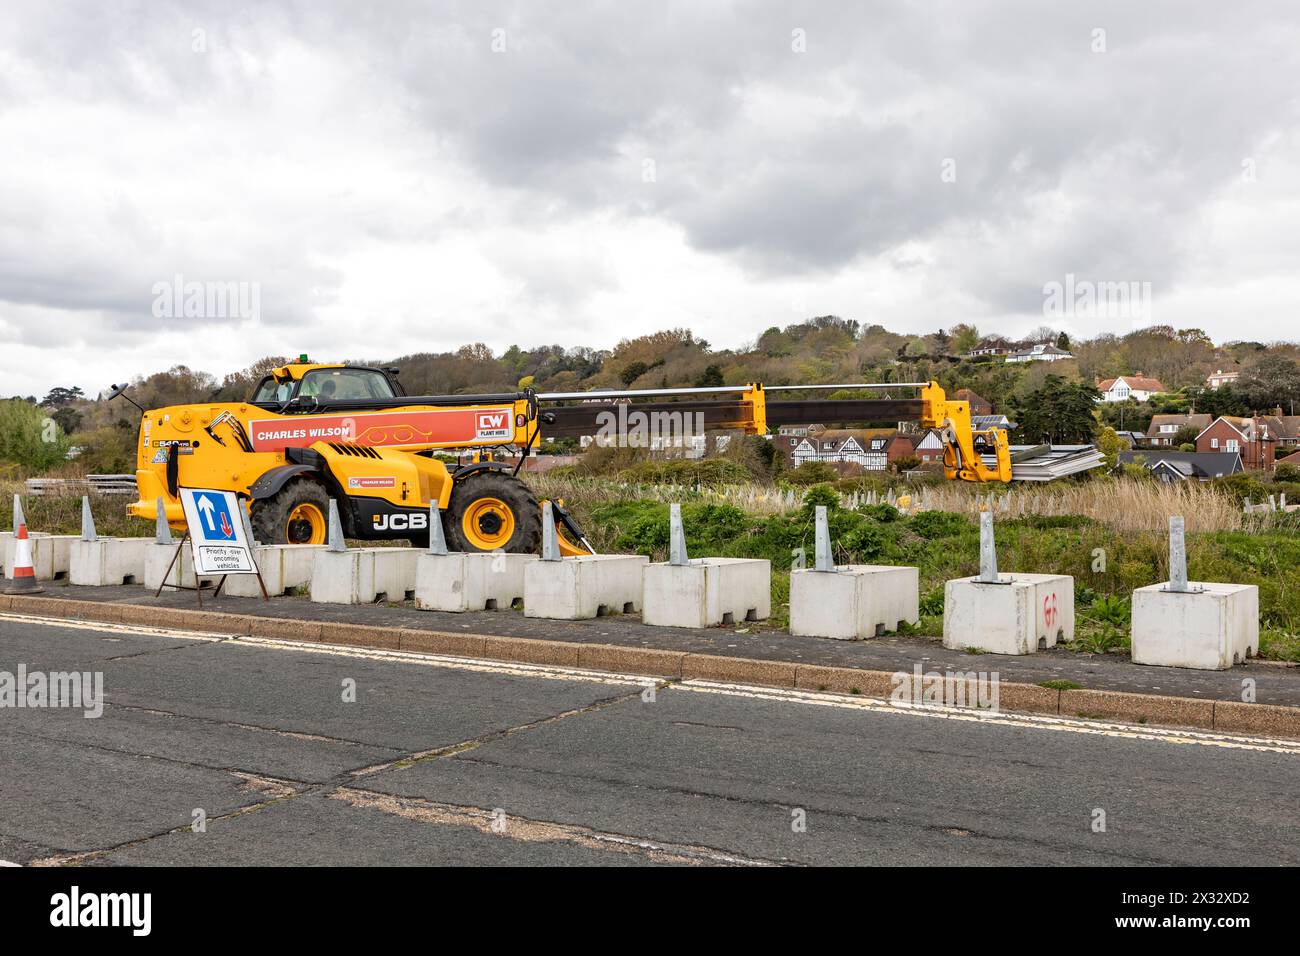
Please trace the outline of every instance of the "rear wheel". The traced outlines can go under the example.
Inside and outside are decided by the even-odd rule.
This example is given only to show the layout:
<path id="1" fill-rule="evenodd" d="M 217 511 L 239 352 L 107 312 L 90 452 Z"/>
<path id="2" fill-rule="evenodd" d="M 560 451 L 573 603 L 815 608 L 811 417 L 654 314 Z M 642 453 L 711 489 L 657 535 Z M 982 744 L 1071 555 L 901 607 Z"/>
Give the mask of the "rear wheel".
<path id="1" fill-rule="evenodd" d="M 535 553 L 540 546 L 541 532 L 540 507 L 530 489 L 520 480 L 510 475 L 498 472 L 484 472 L 469 476 L 457 482 L 453 488 L 445 521 L 445 530 L 449 546 L 455 550 L 473 552 L 501 550 L 511 553 Z"/>
<path id="2" fill-rule="evenodd" d="M 258 541 L 265 544 L 326 544 L 328 539 L 329 496 L 324 487 L 312 480 L 299 478 L 291 481 L 273 496 L 253 502 L 251 513 L 253 529 Z"/>

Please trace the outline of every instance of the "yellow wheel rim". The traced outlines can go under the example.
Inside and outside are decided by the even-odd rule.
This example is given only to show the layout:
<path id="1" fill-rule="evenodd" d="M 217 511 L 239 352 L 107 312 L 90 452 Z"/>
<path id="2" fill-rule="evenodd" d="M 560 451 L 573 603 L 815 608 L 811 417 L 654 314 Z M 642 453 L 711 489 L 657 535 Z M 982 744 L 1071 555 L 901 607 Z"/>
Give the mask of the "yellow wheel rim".
<path id="1" fill-rule="evenodd" d="M 480 550 L 492 550 L 502 547 L 510 541 L 515 529 L 515 519 L 512 511 L 502 500 L 492 497 L 485 497 L 476 500 L 467 508 L 462 518 L 462 530 L 467 541 Z"/>
<path id="2" fill-rule="evenodd" d="M 315 545 L 324 544 L 327 539 L 327 524 L 326 519 L 320 508 L 314 504 L 306 503 L 297 506 L 290 514 L 286 521 L 285 534 L 286 541 L 291 544 L 310 544 Z"/>

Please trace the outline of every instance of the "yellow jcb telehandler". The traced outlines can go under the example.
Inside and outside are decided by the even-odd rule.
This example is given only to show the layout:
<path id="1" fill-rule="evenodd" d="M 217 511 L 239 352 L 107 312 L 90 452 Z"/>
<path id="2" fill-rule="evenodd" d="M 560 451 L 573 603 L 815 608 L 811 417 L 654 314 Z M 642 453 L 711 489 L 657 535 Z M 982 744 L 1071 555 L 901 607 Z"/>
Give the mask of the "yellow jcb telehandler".
<path id="1" fill-rule="evenodd" d="M 535 552 L 541 544 L 539 501 L 517 473 L 544 431 L 554 437 L 596 434 L 599 424 L 630 413 L 690 416 L 699 429 L 763 434 L 779 424 L 914 420 L 941 435 L 946 477 L 969 481 L 1010 481 L 1011 466 L 1006 434 L 1003 430 L 972 431 L 968 402 L 949 401 L 937 383 L 818 386 L 744 386 L 539 394 L 529 389 L 502 394 L 405 396 L 395 369 L 310 362 L 305 355 L 265 376 L 244 403 L 204 403 L 144 410 L 138 440 L 138 500 L 127 508 L 130 514 L 153 520 L 161 497 L 169 525 L 185 527 L 178 488 L 193 487 L 234 491 L 246 501 L 256 538 L 263 543 L 325 543 L 330 499 L 336 500 L 345 536 L 365 540 L 407 538 L 419 547 L 428 543 L 430 504 L 438 503 L 448 544 L 453 550 Z M 916 398 L 768 401 L 774 391 L 917 389 Z M 591 551 L 579 527 L 558 501 L 554 503 L 562 553 L 577 554 Z M 472 449 L 472 462 L 451 469 L 434 454 L 443 449 Z M 514 466 L 492 457 L 507 449 L 520 452 Z M 113 386 L 109 399 L 123 395 L 127 386 Z"/>

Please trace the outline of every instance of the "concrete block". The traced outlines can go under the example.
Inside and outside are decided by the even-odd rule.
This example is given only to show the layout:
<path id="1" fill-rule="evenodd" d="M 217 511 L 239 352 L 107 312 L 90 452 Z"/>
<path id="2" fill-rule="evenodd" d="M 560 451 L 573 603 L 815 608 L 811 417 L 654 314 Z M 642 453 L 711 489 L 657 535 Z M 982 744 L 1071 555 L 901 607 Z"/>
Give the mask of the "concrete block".
<path id="1" fill-rule="evenodd" d="M 79 535 L 55 535 L 29 532 L 33 566 L 36 578 L 40 581 L 51 581 L 66 578 L 68 573 L 72 542 L 80 539 Z M 11 536 L 4 543 L 4 575 L 6 579 L 13 579 L 13 564 L 18 542 Z"/>
<path id="2" fill-rule="evenodd" d="M 155 593 L 163 583 L 165 574 L 168 586 L 180 586 L 193 588 L 197 586 L 194 572 L 192 550 L 188 542 L 181 548 L 179 556 L 168 575 L 168 567 L 176 553 L 179 541 L 168 544 L 160 544 L 149 540 L 145 549 L 144 583 L 147 590 Z M 219 576 L 204 576 L 201 580 L 202 584 L 215 584 L 219 580 Z"/>
<path id="3" fill-rule="evenodd" d="M 634 613 L 640 609 L 642 597 L 642 575 L 649 558 L 639 555 L 582 555 L 554 561 L 538 561 L 527 564 L 525 570 L 525 616 L 530 617 L 570 620 L 592 618 L 611 612 Z"/>
<path id="4" fill-rule="evenodd" d="M 390 547 L 370 549 L 374 552 L 374 574 L 375 596 L 372 600 L 378 600 L 381 594 L 387 602 L 398 602 L 414 597 L 417 562 L 420 551 L 409 547 L 403 548 Z"/>
<path id="5" fill-rule="evenodd" d="M 484 553 L 464 553 L 455 552 L 442 555 L 420 553 L 417 559 L 415 593 L 416 607 L 420 609 L 456 612 L 507 609 L 524 597 L 525 567 L 540 560 L 535 554 Z"/>
<path id="6" fill-rule="evenodd" d="M 1015 655 L 1032 653 L 1072 639 L 1074 627 L 1074 584 L 1072 576 L 1043 574 L 1012 574 L 1007 584 L 981 582 L 974 577 L 948 581 L 945 588 L 944 646 L 953 649 L 975 648 L 990 653 Z"/>
<path id="7" fill-rule="evenodd" d="M 1135 663 L 1203 669 L 1226 669 L 1257 654 L 1259 649 L 1259 598 L 1257 585 L 1202 583 L 1202 591 L 1178 592 L 1163 590 L 1168 584 L 1158 584 L 1134 590 L 1131 623 L 1131 656 Z"/>
<path id="8" fill-rule="evenodd" d="M 744 620 L 757 621 L 771 616 L 771 562 L 761 559 L 725 558 L 700 558 L 683 565 L 664 563 L 647 564 L 643 574 L 642 620 L 648 625 L 694 628 L 705 628 Z"/>
<path id="9" fill-rule="evenodd" d="M 310 599 L 317 603 L 351 604 L 370 603 L 375 599 L 373 549 L 351 549 L 343 551 L 324 550 L 316 552 L 310 588 Z"/>
<path id="10" fill-rule="evenodd" d="M 859 565 L 845 565 L 832 573 L 805 569 L 792 571 L 790 579 L 790 633 L 797 636 L 814 636 L 849 640 L 875 637 L 884 631 L 896 631 L 902 622 L 915 623 L 919 620 L 919 573 L 916 567 Z"/>
<path id="11" fill-rule="evenodd" d="M 420 552 L 411 548 L 364 548 L 337 552 L 322 549 L 315 554 L 311 583 L 311 600 L 318 603 L 360 604 L 373 603 L 383 596 L 386 601 L 403 601 L 415 588 L 416 561 Z"/>
<path id="12" fill-rule="evenodd" d="M 307 587 L 311 583 L 316 552 L 325 550 L 325 545 L 257 545 L 254 549 L 254 559 L 260 570 L 269 596 L 281 596 L 291 589 Z M 223 592 L 236 596 L 261 597 L 256 575 L 231 575 L 227 579 Z"/>
<path id="13" fill-rule="evenodd" d="M 145 583 L 146 550 L 155 543 L 152 538 L 99 538 L 93 541 L 75 540 L 71 542 L 69 562 L 69 580 L 72 585 L 95 586 L 113 586 Z"/>

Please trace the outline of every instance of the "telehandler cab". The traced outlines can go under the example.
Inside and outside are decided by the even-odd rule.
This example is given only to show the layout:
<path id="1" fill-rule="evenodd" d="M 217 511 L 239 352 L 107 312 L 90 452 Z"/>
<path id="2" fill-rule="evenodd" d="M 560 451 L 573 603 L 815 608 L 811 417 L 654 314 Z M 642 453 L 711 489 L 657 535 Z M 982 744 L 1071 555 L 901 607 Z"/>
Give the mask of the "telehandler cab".
<path id="1" fill-rule="evenodd" d="M 706 430 L 735 430 L 764 435 L 770 426 L 796 423 L 912 419 L 937 430 L 943 443 L 946 477 L 971 481 L 1011 480 L 1011 465 L 1005 431 L 972 431 L 968 402 L 949 402 L 937 383 L 818 386 L 742 386 L 538 394 L 531 389 L 499 394 L 405 396 L 395 369 L 309 362 L 305 355 L 265 375 L 246 402 L 182 405 L 144 411 L 138 439 L 137 482 L 140 498 L 128 507 L 129 514 L 153 520 L 161 497 L 169 525 L 184 528 L 179 487 L 232 490 L 246 500 L 256 539 L 263 543 L 325 544 L 330 500 L 336 500 L 345 537 L 366 540 L 403 538 L 426 547 L 430 504 L 438 503 L 448 544 L 453 550 L 527 553 L 539 550 L 541 535 L 540 503 L 517 473 L 543 431 L 552 436 L 596 434 L 598 423 L 630 400 L 663 398 L 671 401 L 632 404 L 636 412 L 691 416 Z M 773 391 L 920 389 L 917 399 L 767 401 Z M 562 554 L 583 554 L 593 550 L 561 502 L 553 502 Z M 450 467 L 434 455 L 443 449 L 474 449 L 471 463 Z M 512 448 L 521 452 L 516 466 L 494 459 L 493 452 Z M 109 399 L 123 395 L 127 386 L 113 386 Z"/>

